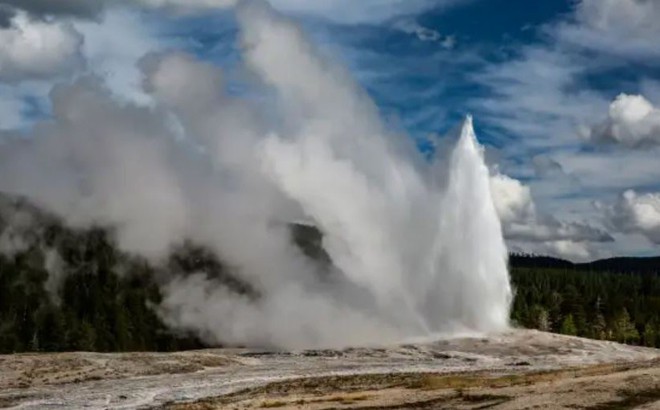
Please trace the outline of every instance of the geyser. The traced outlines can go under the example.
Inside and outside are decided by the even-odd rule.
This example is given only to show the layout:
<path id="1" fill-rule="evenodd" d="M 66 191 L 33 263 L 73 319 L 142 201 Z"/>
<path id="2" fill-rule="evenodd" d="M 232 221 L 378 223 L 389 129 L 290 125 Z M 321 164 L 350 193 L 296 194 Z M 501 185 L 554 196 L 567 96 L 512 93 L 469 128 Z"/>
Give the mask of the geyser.
<path id="1" fill-rule="evenodd" d="M 502 330 L 507 327 L 511 293 L 504 240 L 490 190 L 489 173 L 469 117 L 451 153 L 439 152 L 434 161 L 426 161 L 406 136 L 391 132 L 380 119 L 377 108 L 345 71 L 320 56 L 298 28 L 261 1 L 247 1 L 237 9 L 245 68 L 252 73 L 250 87 L 267 98 L 234 97 L 225 93 L 220 69 L 181 54 L 149 56 L 144 59 L 145 91 L 154 99 L 150 109 L 118 101 L 92 77 L 59 87 L 52 93 L 53 119 L 34 127 L 33 135 L 0 145 L 0 190 L 28 196 L 77 226 L 98 223 L 114 226 L 121 249 L 142 254 L 156 263 L 185 238 L 210 247 L 236 274 L 258 292 L 259 298 L 246 298 L 204 274 L 162 277 L 163 302 L 155 309 L 172 328 L 195 332 L 210 343 L 275 346 L 289 348 L 389 343 L 413 337 Z M 293 245 L 285 221 L 309 220 L 324 233 L 322 245 L 332 261 L 329 275 L 318 274 L 321 268 Z"/>

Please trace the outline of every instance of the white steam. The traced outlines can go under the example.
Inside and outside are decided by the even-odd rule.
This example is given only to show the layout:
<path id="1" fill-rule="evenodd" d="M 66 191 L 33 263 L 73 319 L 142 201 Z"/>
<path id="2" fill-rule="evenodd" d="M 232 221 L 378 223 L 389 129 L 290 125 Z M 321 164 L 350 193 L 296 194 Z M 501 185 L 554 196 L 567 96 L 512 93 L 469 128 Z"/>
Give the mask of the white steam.
<path id="1" fill-rule="evenodd" d="M 244 281 L 256 289 L 259 297 L 240 296 L 201 272 L 184 278 L 172 276 L 161 285 L 165 300 L 156 309 L 173 329 L 192 330 L 209 342 L 275 346 L 289 348 L 393 342 L 410 337 L 442 333 L 499 331 L 507 327 L 511 294 L 502 229 L 491 194 L 490 177 L 469 118 L 454 148 L 429 165 L 404 137 L 390 133 L 379 118 L 377 108 L 342 69 L 321 58 L 297 27 L 260 2 L 246 2 L 238 10 L 246 66 L 271 105 L 225 94 L 222 73 L 217 68 L 180 54 L 147 57 L 144 61 L 145 89 L 154 99 L 153 109 L 118 103 L 91 78 L 60 88 L 53 93 L 54 120 L 37 126 L 31 138 L 0 145 L 0 190 L 27 196 L 78 226 L 99 223 L 115 226 L 120 247 L 159 260 L 186 237 L 209 247 Z M 335 264 L 327 272 L 293 246 L 286 221 L 311 220 L 324 234 L 323 246 Z"/>

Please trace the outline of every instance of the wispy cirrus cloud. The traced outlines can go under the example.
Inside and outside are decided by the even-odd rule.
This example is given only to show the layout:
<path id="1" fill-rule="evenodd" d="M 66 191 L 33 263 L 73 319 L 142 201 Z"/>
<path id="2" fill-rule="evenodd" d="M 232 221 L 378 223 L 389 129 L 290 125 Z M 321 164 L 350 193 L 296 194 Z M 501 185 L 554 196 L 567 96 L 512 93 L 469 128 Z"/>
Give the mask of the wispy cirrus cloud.
<path id="1" fill-rule="evenodd" d="M 558 40 L 568 46 L 590 50 L 603 55 L 630 60 L 640 63 L 645 64 L 651 59 L 657 62 L 660 58 L 660 49 L 656 41 L 660 36 L 660 26 L 658 22 L 660 15 L 660 3 L 653 0 L 582 0 L 576 4 L 574 15 L 569 20 L 560 22 L 551 32 Z"/>
<path id="2" fill-rule="evenodd" d="M 285 13 L 298 14 L 318 17 L 340 23 L 353 24 L 380 23 L 396 17 L 417 14 L 427 10 L 453 6 L 462 3 L 466 3 L 474 0 L 313 0 L 271 0 L 271 4 L 277 9 Z M 0 6 L 4 5 L 22 9 L 38 16 L 52 15 L 61 16 L 70 16 L 82 18 L 90 18 L 98 16 L 104 8 L 117 5 L 132 5 L 150 8 L 165 9 L 186 13 L 205 11 L 232 7 L 241 2 L 247 2 L 253 0 L 69 0 L 65 1 L 57 0 L 0 0 Z"/>

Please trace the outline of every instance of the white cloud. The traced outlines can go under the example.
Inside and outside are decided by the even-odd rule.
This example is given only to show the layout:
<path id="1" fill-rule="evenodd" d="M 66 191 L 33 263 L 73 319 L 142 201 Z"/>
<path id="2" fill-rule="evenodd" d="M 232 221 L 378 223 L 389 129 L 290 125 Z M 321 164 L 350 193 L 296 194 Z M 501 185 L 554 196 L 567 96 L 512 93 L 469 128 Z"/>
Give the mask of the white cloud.
<path id="1" fill-rule="evenodd" d="M 587 130 L 585 137 L 593 142 L 607 142 L 616 143 L 631 147 L 638 147 L 653 144 L 660 144 L 660 110 L 656 107 L 642 95 L 634 95 L 620 94 L 610 105 L 607 119 Z"/>
<path id="2" fill-rule="evenodd" d="M 431 42 L 438 42 L 444 49 L 451 49 L 455 47 L 456 43 L 456 38 L 453 36 L 443 36 L 440 32 L 421 25 L 413 19 L 404 19 L 398 21 L 393 24 L 394 28 L 408 34 L 415 35 L 420 41 Z"/>
<path id="3" fill-rule="evenodd" d="M 612 238 L 607 232 L 582 222 L 573 222 L 561 221 L 552 216 L 539 212 L 534 202 L 530 188 L 519 181 L 499 173 L 495 173 L 491 178 L 491 188 L 496 208 L 501 219 L 506 238 L 512 251 L 546 254 L 576 260 L 588 259 L 595 256 L 594 243 L 612 242 Z"/>
<path id="4" fill-rule="evenodd" d="M 227 8 L 235 6 L 240 0 L 128 0 L 149 8 L 160 8 L 171 9 L 175 11 L 187 13 L 195 12 L 212 9 Z"/>
<path id="5" fill-rule="evenodd" d="M 612 205 L 605 206 L 601 204 L 599 206 L 604 212 L 605 217 L 608 223 L 615 229 L 621 232 L 630 234 L 635 233 L 643 235 L 650 241 L 656 244 L 660 245 L 660 193 L 653 193 L 639 194 L 632 190 L 628 190 L 620 196 L 617 202 Z"/>
<path id="6" fill-rule="evenodd" d="M 573 20 L 559 24 L 555 34 L 559 40 L 573 46 L 596 51 L 600 53 L 646 62 L 650 59 L 660 59 L 660 48 L 657 40 L 660 36 L 660 2 L 653 0 L 582 0 L 577 4 Z"/>
<path id="7" fill-rule="evenodd" d="M 0 81 L 11 82 L 17 82 L 28 79 L 43 78 L 64 74 L 78 67 L 83 63 L 80 54 L 82 42 L 82 36 L 74 30 L 70 24 L 57 22 L 49 22 L 31 19 L 27 14 L 20 12 L 13 17 L 10 27 L 0 28 Z"/>
<path id="8" fill-rule="evenodd" d="M 573 12 L 541 27 L 539 43 L 529 43 L 511 52 L 513 57 L 503 62 L 487 65 L 473 76 L 474 81 L 490 90 L 486 96 L 478 96 L 470 104 L 481 120 L 492 133 L 508 143 L 501 149 L 504 160 L 503 173 L 530 178 L 528 185 L 544 215 L 553 214 L 550 233 L 575 231 L 576 225 L 568 220 L 587 226 L 594 225 L 599 216 L 593 207 L 583 205 L 611 193 L 644 186 L 654 186 L 660 178 L 660 169 L 657 158 L 660 150 L 650 145 L 658 144 L 657 106 L 653 106 L 660 94 L 657 81 L 642 78 L 647 68 L 657 66 L 660 53 L 657 41 L 660 36 L 660 3 L 652 0 L 581 0 L 574 2 Z M 639 73 L 638 79 L 628 82 L 627 87 L 640 95 L 622 95 L 612 103 L 612 95 L 593 85 L 592 78 L 599 80 L 608 75 L 607 70 L 625 68 L 626 72 Z M 584 242 L 587 246 L 575 254 L 585 256 L 587 248 L 608 254 L 629 251 L 629 235 L 616 234 L 617 243 Z M 643 150 L 587 149 L 583 145 L 585 135 L 592 142 L 613 142 L 622 146 L 647 148 Z M 567 244 L 557 242 L 551 247 L 543 247 L 528 241 L 527 247 L 535 246 L 538 252 L 567 252 Z M 520 227 L 508 226 L 508 236 L 515 231 L 522 238 L 531 234 Z M 539 163 L 538 153 L 553 159 L 551 163 Z M 592 234 L 597 232 L 580 228 L 578 232 Z M 617 79 L 610 77 L 607 84 L 616 84 Z M 532 230 L 536 236 L 542 231 L 536 226 Z M 547 224 L 546 218 L 537 218 Z"/>
<path id="9" fill-rule="evenodd" d="M 393 27 L 396 29 L 408 34 L 412 34 L 417 36 L 419 40 L 424 41 L 429 41 L 433 42 L 441 39 L 441 34 L 437 31 L 423 26 L 414 20 L 406 19 L 408 20 L 402 20 L 394 23 Z"/>
<path id="10" fill-rule="evenodd" d="M 488 114 L 481 120 L 521 138 L 525 148 L 545 148 L 563 147 L 577 141 L 578 130 L 586 124 L 591 124 L 607 110 L 610 98 L 584 84 L 582 79 L 607 67 L 620 66 L 631 63 L 654 64 L 655 58 L 660 56 L 657 40 L 660 36 L 660 3 L 656 1 L 638 0 L 581 0 L 576 3 L 572 14 L 556 23 L 543 27 L 544 41 L 538 44 L 528 44 L 516 52 L 516 57 L 502 63 L 487 66 L 482 72 L 476 73 L 473 77 L 476 82 L 492 90 L 492 94 L 484 98 L 478 98 L 471 104 L 475 109 Z M 614 54 L 617 58 L 610 58 Z"/>
<path id="11" fill-rule="evenodd" d="M 658 155 L 660 155 L 660 149 L 655 147 L 645 150 L 599 150 L 587 152 L 577 150 L 555 153 L 552 157 L 569 173 L 579 180 L 582 194 L 609 192 L 621 192 L 632 187 L 645 186 L 652 186 L 660 181 L 660 168 L 658 164 Z"/>
<path id="12" fill-rule="evenodd" d="M 316 16 L 342 23 L 379 23 L 400 16 L 413 15 L 434 8 L 450 7 L 471 0 L 362 0 L 358 1 L 352 0 L 271 0 L 272 5 L 283 12 L 307 14 Z"/>
<path id="13" fill-rule="evenodd" d="M 493 193 L 495 205 L 502 222 L 506 224 L 516 221 L 533 219 L 536 212 L 529 187 L 525 186 L 519 181 L 502 174 L 497 173 L 491 177 L 491 189 Z"/>
<path id="14" fill-rule="evenodd" d="M 85 40 L 82 51 L 88 63 L 88 70 L 103 79 L 108 87 L 115 95 L 129 100 L 143 103 L 149 100 L 141 88 L 142 74 L 137 66 L 140 59 L 149 53 L 158 51 L 170 45 L 159 38 L 156 30 L 137 13 L 124 9 L 113 9 L 106 11 L 100 20 L 80 21 L 74 23 L 75 28 L 84 36 Z"/>
<path id="15" fill-rule="evenodd" d="M 8 130 L 21 127 L 24 123 L 24 119 L 22 113 L 25 108 L 24 100 L 19 96 L 9 91 L 8 93 L 4 87 L 0 86 L 0 130 Z"/>
<path id="16" fill-rule="evenodd" d="M 309 15 L 326 19 L 339 23 L 355 24 L 362 23 L 380 23 L 401 16 L 413 15 L 432 8 L 442 8 L 468 2 L 473 0 L 319 0 L 270 0 L 271 4 L 280 11 L 287 13 Z M 193 13 L 232 7 L 243 1 L 252 2 L 257 0 L 66 0 L 0 0 L 0 5 L 6 4 L 23 9 L 40 16 L 47 15 L 66 15 L 78 17 L 96 17 L 104 7 L 116 5 L 136 4 L 145 7 L 167 9 L 182 13 Z"/>
<path id="17" fill-rule="evenodd" d="M 453 49 L 456 45 L 457 41 L 455 36 L 451 35 L 449 35 L 444 37 L 444 38 L 441 42 L 442 47 L 449 50 L 449 49 Z"/>
<path id="18" fill-rule="evenodd" d="M 473 100 L 470 105 L 479 112 L 484 113 L 483 121 L 521 139 L 522 144 L 513 148 L 519 149 L 562 147 L 577 141 L 576 130 L 578 125 L 592 121 L 607 107 L 607 100 L 595 91 L 575 87 L 576 78 L 586 73 L 587 69 L 582 58 L 554 48 L 534 45 L 524 47 L 518 57 L 504 63 L 488 66 L 483 70 L 472 75 L 473 80 L 491 90 L 493 94 Z"/>

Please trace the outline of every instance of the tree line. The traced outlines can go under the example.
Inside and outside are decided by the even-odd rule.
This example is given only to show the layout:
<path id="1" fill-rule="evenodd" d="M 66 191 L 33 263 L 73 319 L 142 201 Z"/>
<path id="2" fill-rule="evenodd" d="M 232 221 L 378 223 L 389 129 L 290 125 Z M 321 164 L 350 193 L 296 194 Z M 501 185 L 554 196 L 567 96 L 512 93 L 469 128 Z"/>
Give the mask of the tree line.
<path id="1" fill-rule="evenodd" d="M 100 229 L 73 231 L 52 225 L 46 231 L 43 242 L 38 242 L 11 256 L 0 254 L 0 353 L 35 351 L 51 352 L 60 351 L 171 351 L 204 347 L 194 336 L 171 333 L 151 307 L 159 304 L 161 295 L 155 279 L 158 272 L 145 261 L 119 252 L 108 238 L 107 232 Z M 58 283 L 48 283 L 53 274 L 46 270 L 49 249 L 57 249 L 61 272 L 56 273 L 61 277 Z M 179 256 L 173 255 L 171 263 L 176 263 Z"/>
<path id="2" fill-rule="evenodd" d="M 568 262 L 545 257 L 536 257 L 532 255 L 512 255 L 511 260 L 511 277 L 516 292 L 512 310 L 512 321 L 520 326 L 558 333 L 660 348 L 660 265 L 657 258 L 618 258 L 577 265 Z"/>
<path id="3" fill-rule="evenodd" d="M 195 335 L 171 332 L 154 311 L 162 299 L 158 281 L 172 272 L 182 275 L 201 272 L 221 281 L 230 289 L 247 297 L 259 298 L 258 291 L 234 277 L 216 256 L 205 248 L 186 242 L 175 248 L 164 266 L 154 266 L 143 259 L 120 251 L 114 244 L 111 231 L 100 228 L 79 230 L 67 228 L 54 218 L 38 216 L 36 228 L 23 233 L 23 245 L 11 252 L 0 252 L 0 353 L 72 351 L 171 351 L 207 347 Z M 579 265 L 557 259 L 527 255 L 512 255 L 510 259 L 512 280 L 515 290 L 511 316 L 515 325 L 547 331 L 626 343 L 660 347 L 660 265 L 657 258 L 621 258 Z M 292 226 L 292 239 L 306 255 L 326 264 L 332 262 L 322 248 L 322 236 L 314 227 Z M 0 213 L 0 237 L 9 226 Z"/>

